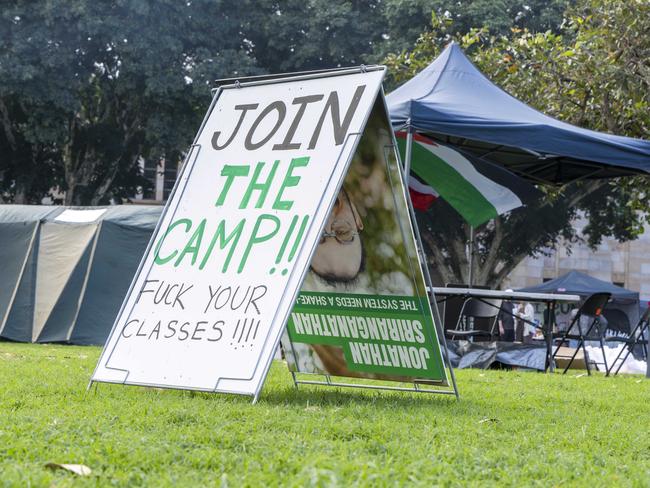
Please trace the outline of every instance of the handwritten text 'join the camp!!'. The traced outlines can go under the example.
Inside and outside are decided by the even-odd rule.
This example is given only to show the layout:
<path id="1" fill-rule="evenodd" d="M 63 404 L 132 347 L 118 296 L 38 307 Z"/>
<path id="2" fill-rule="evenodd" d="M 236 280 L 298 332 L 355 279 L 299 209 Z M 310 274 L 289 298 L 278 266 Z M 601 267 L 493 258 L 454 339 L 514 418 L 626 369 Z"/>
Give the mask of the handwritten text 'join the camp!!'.
<path id="1" fill-rule="evenodd" d="M 308 226 L 310 215 L 294 213 L 295 197 L 313 199 L 325 189 L 300 188 L 325 124 L 333 129 L 329 148 L 334 148 L 343 144 L 366 86 L 361 84 L 355 90 L 349 103 L 342 107 L 337 92 L 297 97 L 290 104 L 296 106 L 294 117 L 287 119 L 287 104 L 282 101 L 273 101 L 260 110 L 260 103 L 235 105 L 232 120 L 237 120 L 235 128 L 228 136 L 216 130 L 212 137 L 212 156 L 230 146 L 240 148 L 238 157 L 249 162 L 220 161 L 214 202 L 205 208 L 205 214 L 214 216 L 202 218 L 179 218 L 170 223 L 158 239 L 155 248 L 155 264 L 161 266 L 208 268 L 226 273 L 232 268 L 239 274 L 245 271 L 253 253 L 257 250 L 262 254 L 275 256 L 274 263 L 269 266 L 268 273 L 287 275 L 290 264 L 296 255 Z M 263 147 L 265 151 L 305 150 L 306 154 L 291 158 L 262 161 L 252 152 Z M 294 139 L 300 124 L 317 122 L 309 140 L 301 142 Z M 319 109 L 319 116 L 306 121 L 303 117 L 308 108 Z M 326 152 L 330 158 L 334 154 L 331 150 Z M 271 128 L 268 118 L 276 123 Z M 234 210 L 246 210 L 243 215 Z M 228 116 L 221 111 L 219 118 Z M 282 126 L 285 132 L 277 134 Z M 202 186 L 212 182 L 201 181 Z M 221 210 L 214 213 L 215 206 Z"/>

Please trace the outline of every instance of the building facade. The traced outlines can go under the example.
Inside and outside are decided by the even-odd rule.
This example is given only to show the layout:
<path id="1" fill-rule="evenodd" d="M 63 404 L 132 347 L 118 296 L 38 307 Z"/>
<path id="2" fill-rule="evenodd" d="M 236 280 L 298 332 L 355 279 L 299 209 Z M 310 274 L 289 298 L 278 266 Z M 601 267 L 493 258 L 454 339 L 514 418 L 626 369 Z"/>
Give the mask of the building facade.
<path id="1" fill-rule="evenodd" d="M 178 163 L 171 163 L 163 158 L 156 160 L 155 159 L 147 160 L 140 158 L 139 163 L 143 176 L 148 180 L 150 188 L 146 189 L 141 189 L 132 199 L 132 203 L 153 204 L 162 204 L 167 200 L 174 186 L 176 179 L 179 167 Z"/>
<path id="2" fill-rule="evenodd" d="M 526 258 L 511 274 L 503 287 L 517 288 L 536 285 L 558 277 L 572 270 L 580 271 L 602 280 L 609 281 L 617 285 L 640 293 L 641 301 L 650 301 L 650 226 L 647 226 L 644 232 L 637 240 L 621 243 L 612 238 L 603 239 L 602 243 L 594 250 L 590 249 L 585 243 L 579 243 L 573 244 L 570 249 L 561 244 L 557 250 L 551 250 L 548 256 L 542 256 L 535 258 Z M 575 223 L 579 230 L 583 228 L 586 222 L 580 220 Z"/>

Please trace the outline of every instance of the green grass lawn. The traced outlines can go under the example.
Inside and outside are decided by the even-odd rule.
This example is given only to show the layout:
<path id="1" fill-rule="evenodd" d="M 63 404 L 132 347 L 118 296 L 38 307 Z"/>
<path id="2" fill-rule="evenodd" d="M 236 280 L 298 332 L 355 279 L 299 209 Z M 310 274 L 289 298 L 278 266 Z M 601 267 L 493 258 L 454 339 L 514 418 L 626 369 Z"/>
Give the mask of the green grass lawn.
<path id="1" fill-rule="evenodd" d="M 406 485 L 542 486 L 573 485 L 598 486 L 650 486 L 650 381 L 638 376 L 613 378 L 474 370 L 458 372 L 461 403 L 447 396 L 302 387 L 295 389 L 283 362 L 274 364 L 258 405 L 243 397 L 100 384 L 97 392 L 86 393 L 86 386 L 100 352 L 99 348 L 0 343 L 0 484 L 14 486 L 125 485 L 169 486 L 362 485 L 383 486 Z M 50 471 L 43 466 L 48 462 L 86 464 L 94 472 L 84 479 L 63 471 Z"/>

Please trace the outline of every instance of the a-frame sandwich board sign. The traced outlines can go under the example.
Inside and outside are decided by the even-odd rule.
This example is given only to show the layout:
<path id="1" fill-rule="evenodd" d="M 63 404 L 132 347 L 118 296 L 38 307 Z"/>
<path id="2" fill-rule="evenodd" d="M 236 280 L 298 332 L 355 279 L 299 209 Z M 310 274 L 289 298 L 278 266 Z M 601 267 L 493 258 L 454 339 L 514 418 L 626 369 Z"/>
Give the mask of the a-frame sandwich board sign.
<path id="1" fill-rule="evenodd" d="M 375 101 L 380 97 L 384 66 L 231 84 L 218 88 L 120 311 L 90 382 L 102 382 L 241 394 L 258 397 L 280 339 L 338 193 Z"/>

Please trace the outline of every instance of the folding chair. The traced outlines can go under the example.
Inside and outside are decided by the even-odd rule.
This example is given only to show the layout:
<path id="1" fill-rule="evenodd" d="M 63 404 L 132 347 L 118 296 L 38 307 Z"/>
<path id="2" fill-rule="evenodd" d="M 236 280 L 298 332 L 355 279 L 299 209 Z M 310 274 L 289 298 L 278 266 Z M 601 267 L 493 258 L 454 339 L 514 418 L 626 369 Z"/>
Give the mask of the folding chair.
<path id="1" fill-rule="evenodd" d="M 553 338 L 560 338 L 560 341 L 552 355 L 552 360 L 555 360 L 562 345 L 570 340 L 577 340 L 578 344 L 575 351 L 569 361 L 563 372 L 565 374 L 575 359 L 580 348 L 583 350 L 587 372 L 591 375 L 590 363 L 586 349 L 585 341 L 599 341 L 603 357 L 605 371 L 608 370 L 605 353 L 604 345 L 605 327 L 599 327 L 600 317 L 604 308 L 611 297 L 611 293 L 596 293 L 589 296 L 581 306 L 567 329 L 563 333 L 553 334 Z M 581 323 L 583 317 L 589 319 L 584 329 Z M 577 327 L 578 333 L 572 333 L 573 327 Z"/>
<path id="2" fill-rule="evenodd" d="M 646 333 L 650 334 L 650 306 L 644 313 L 633 330 L 630 333 L 629 337 L 620 337 L 616 336 L 607 338 L 606 342 L 610 343 L 615 342 L 623 343 L 624 347 L 620 350 L 611 367 L 607 371 L 606 376 L 609 376 L 611 372 L 619 361 L 620 361 L 614 375 L 618 374 L 622 366 L 633 351 L 636 346 L 640 346 L 643 358 L 648 362 L 648 340 Z M 621 355 L 626 351 L 625 355 L 621 360 Z"/>
<path id="3" fill-rule="evenodd" d="M 603 311 L 602 318 L 606 320 L 608 324 L 608 329 L 610 333 L 622 334 L 629 335 L 632 328 L 627 314 L 621 310 L 616 308 L 608 308 Z"/>
<path id="4" fill-rule="evenodd" d="M 487 337 L 491 340 L 499 334 L 495 333 L 498 315 L 501 309 L 501 304 L 502 300 L 488 300 L 469 298 L 463 304 L 455 328 L 446 330 L 448 336 L 453 340 L 457 338 L 471 339 L 475 337 Z M 492 321 L 489 330 L 476 329 L 473 322 L 477 319 L 491 319 Z M 470 319 L 472 322 L 471 328 L 469 325 Z"/>

